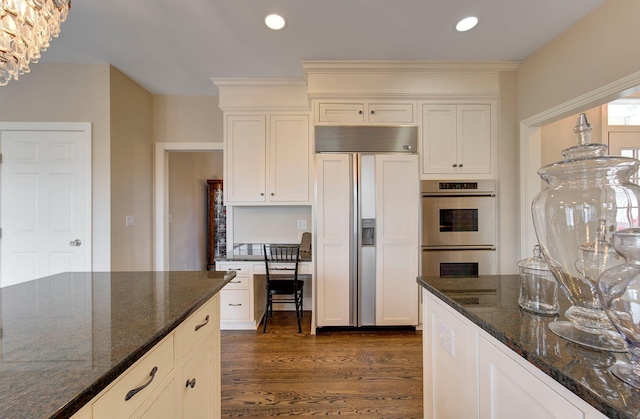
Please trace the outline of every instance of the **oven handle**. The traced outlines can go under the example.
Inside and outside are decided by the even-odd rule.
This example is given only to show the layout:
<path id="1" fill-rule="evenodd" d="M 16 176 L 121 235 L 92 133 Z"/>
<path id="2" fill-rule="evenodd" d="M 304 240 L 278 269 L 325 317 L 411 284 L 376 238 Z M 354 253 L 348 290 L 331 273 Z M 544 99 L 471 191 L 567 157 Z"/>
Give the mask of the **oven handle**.
<path id="1" fill-rule="evenodd" d="M 422 198 L 435 198 L 450 197 L 454 198 L 463 197 L 495 197 L 496 195 L 495 193 L 477 194 L 448 194 L 426 193 L 422 193 Z"/>
<path id="2" fill-rule="evenodd" d="M 463 251 L 476 250 L 480 250 L 497 251 L 496 247 L 492 245 L 479 245 L 477 246 L 422 246 L 422 251 Z"/>

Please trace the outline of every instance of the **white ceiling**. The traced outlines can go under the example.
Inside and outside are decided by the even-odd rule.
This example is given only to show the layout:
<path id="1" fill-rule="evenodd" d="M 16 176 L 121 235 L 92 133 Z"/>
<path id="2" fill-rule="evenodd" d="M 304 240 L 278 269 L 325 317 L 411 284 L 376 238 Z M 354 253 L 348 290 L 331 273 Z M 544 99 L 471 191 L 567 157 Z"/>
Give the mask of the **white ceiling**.
<path id="1" fill-rule="evenodd" d="M 110 63 L 154 94 L 185 95 L 217 95 L 217 90 L 211 81 L 212 77 L 286 78 L 303 76 L 301 60 L 523 60 L 604 2 L 604 0 L 143 0 L 73 0 L 69 18 L 62 26 L 62 34 L 43 55 L 41 62 L 55 63 Z M 278 12 L 288 19 L 287 27 L 281 31 L 268 30 L 261 21 L 268 12 Z M 481 21 L 475 29 L 466 33 L 458 33 L 453 29 L 458 19 L 469 15 L 477 15 Z"/>

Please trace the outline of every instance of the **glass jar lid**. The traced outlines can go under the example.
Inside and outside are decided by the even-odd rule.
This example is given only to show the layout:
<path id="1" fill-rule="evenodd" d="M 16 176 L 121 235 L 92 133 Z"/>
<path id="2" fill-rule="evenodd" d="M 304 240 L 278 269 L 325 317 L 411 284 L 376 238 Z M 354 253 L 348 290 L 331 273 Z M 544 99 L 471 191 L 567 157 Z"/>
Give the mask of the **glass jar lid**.
<path id="1" fill-rule="evenodd" d="M 523 270 L 551 271 L 542 255 L 542 253 L 539 245 L 535 245 L 533 249 L 533 257 L 521 260 L 518 262 L 518 266 Z"/>

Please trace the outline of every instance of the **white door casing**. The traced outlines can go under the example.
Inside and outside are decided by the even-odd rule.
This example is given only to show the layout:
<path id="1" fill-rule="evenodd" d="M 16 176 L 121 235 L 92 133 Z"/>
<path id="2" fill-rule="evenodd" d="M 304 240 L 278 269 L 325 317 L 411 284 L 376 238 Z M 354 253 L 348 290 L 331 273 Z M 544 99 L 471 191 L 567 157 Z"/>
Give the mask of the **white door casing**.
<path id="1" fill-rule="evenodd" d="M 73 271 L 77 272 L 90 271 L 92 266 L 91 147 L 91 123 L 0 123 L 0 150 L 4 158 L 0 169 L 0 221 L 2 229 L 2 237 L 0 247 L 0 286 L 6 286 L 62 272 Z"/>

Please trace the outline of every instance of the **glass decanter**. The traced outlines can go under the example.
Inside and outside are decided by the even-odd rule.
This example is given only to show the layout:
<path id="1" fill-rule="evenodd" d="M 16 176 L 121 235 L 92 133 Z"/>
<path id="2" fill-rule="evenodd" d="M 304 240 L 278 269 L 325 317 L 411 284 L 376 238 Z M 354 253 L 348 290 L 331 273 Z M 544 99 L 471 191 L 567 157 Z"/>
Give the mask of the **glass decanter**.
<path id="1" fill-rule="evenodd" d="M 598 283 L 598 291 L 605 311 L 612 323 L 625 340 L 628 346 L 630 360 L 631 364 L 615 364 L 610 369 L 612 374 L 633 387 L 640 388 L 640 228 L 635 228 L 622 230 L 613 234 L 613 245 L 616 251 L 625 259 L 626 263 L 606 270 L 600 277 Z"/>
<path id="2" fill-rule="evenodd" d="M 616 262 L 612 254 L 609 238 L 614 231 L 638 226 L 638 208 L 640 200 L 640 186 L 630 183 L 630 178 L 638 169 L 640 161 L 626 157 L 605 155 L 607 145 L 590 143 L 590 126 L 585 115 L 581 114 L 574 130 L 579 144 L 563 151 L 564 160 L 539 169 L 538 173 L 549 185 L 534 198 L 532 205 L 533 223 L 542 252 L 561 289 L 573 305 L 564 313 L 569 321 L 552 322 L 549 327 L 554 333 L 573 342 L 597 349 L 621 352 L 626 351 L 626 347 L 619 334 L 614 331 L 611 323 L 603 309 L 597 291 L 597 280 L 602 272 Z"/>

